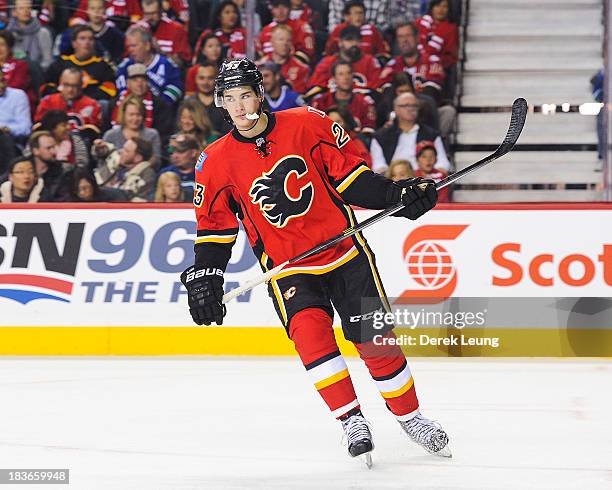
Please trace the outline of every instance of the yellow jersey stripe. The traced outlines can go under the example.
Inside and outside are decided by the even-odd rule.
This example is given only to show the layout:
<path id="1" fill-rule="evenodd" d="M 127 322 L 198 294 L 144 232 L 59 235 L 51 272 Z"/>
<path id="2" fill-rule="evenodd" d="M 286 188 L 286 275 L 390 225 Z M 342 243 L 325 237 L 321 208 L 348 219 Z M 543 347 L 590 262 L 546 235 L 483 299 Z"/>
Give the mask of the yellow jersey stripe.
<path id="1" fill-rule="evenodd" d="M 344 369 L 344 370 L 321 381 L 315 384 L 315 389 L 320 390 L 337 382 L 350 376 L 349 375 L 348 369 Z"/>
<path id="2" fill-rule="evenodd" d="M 210 236 L 200 237 L 195 239 L 195 244 L 211 242 L 216 243 L 231 243 L 236 240 L 237 236 L 214 236 Z"/>
<path id="3" fill-rule="evenodd" d="M 335 189 L 340 193 L 341 193 L 348 188 L 359 175 L 365 171 L 368 171 L 369 169 L 366 165 L 361 165 L 342 181 Z"/>
<path id="4" fill-rule="evenodd" d="M 282 272 L 273 278 L 276 280 L 292 275 L 301 273 L 306 274 L 321 275 L 333 270 L 345 264 L 357 256 L 359 252 L 356 248 L 352 247 L 345 255 L 338 260 L 324 266 L 318 267 L 314 267 L 292 268 Z"/>
<path id="5" fill-rule="evenodd" d="M 279 288 L 277 282 L 273 279 L 270 283 L 272 286 L 273 291 L 280 309 L 284 325 L 287 325 L 287 315 L 282 296 Z"/>
<path id="6" fill-rule="evenodd" d="M 401 388 L 397 390 L 389 392 L 381 392 L 381 395 L 385 398 L 394 398 L 398 397 L 402 395 L 412 388 L 414 382 L 412 377 L 410 377 L 409 381 Z"/>

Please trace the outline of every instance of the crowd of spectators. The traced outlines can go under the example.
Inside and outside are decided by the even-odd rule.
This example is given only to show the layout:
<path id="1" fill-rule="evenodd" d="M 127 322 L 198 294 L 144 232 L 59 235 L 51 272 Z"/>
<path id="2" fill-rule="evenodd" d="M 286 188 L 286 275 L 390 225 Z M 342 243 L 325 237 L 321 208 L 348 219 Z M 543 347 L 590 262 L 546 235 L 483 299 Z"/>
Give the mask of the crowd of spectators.
<path id="1" fill-rule="evenodd" d="M 193 193 L 195 163 L 201 150 L 231 129 L 221 110 L 213 105 L 214 80 L 223 59 L 246 57 L 245 0 L 0 0 L 0 202 L 87 201 L 190 201 Z M 458 56 L 457 6 L 450 0 L 257 0 L 254 22 L 256 59 L 264 78 L 265 108 L 274 112 L 308 104 L 325 112 L 355 139 L 361 155 L 372 169 L 393 179 L 421 176 L 441 180 L 453 169 L 446 152 L 456 113 L 452 105 Z"/>

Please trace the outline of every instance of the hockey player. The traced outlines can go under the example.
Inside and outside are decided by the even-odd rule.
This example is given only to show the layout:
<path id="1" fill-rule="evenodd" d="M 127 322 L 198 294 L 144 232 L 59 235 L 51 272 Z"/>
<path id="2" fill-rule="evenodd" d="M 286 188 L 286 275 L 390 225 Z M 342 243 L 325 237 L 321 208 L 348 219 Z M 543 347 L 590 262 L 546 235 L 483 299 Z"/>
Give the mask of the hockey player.
<path id="1" fill-rule="evenodd" d="M 251 60 L 224 61 L 215 83 L 215 102 L 233 122 L 235 129 L 202 151 L 196 166 L 196 188 L 194 196 L 197 225 L 195 265 L 182 272 L 181 279 L 187 290 L 190 312 L 197 325 L 222 324 L 227 308 L 222 304 L 224 275 L 238 232 L 238 218 L 242 222 L 253 250 L 265 271 L 339 233 L 356 222 L 349 203 L 371 209 L 382 209 L 401 202 L 405 205 L 396 215 L 416 219 L 435 205 L 438 195 L 431 180 L 416 179 L 393 182 L 372 172 L 359 157 L 354 156 L 352 141 L 343 128 L 320 111 L 309 107 L 296 108 L 272 114 L 262 111 L 263 94 L 262 75 Z M 375 381 L 387 405 L 409 437 L 433 454 L 449 456 L 448 437 L 438 424 L 421 415 L 412 377 L 405 358 L 397 345 L 373 343 L 374 334 L 393 339 L 392 325 L 375 331 L 371 313 L 389 308 L 372 252 L 363 236 L 358 233 L 335 246 L 287 267 L 269 282 L 269 292 L 277 312 L 313 383 L 335 418 L 341 421 L 351 456 L 364 455 L 367 463 L 374 446 L 369 426 L 361 411 L 346 364 L 337 347 L 332 326 L 333 304 L 341 319 L 344 337 L 353 342 Z M 362 299 L 370 302 L 371 309 L 362 310 Z"/>

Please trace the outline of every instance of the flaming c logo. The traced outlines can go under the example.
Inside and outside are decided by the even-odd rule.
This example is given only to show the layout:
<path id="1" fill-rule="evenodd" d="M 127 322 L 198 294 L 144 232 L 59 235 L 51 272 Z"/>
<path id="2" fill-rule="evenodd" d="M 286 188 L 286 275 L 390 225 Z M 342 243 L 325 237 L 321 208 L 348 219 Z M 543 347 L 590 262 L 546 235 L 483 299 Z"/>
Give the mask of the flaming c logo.
<path id="1" fill-rule="evenodd" d="M 457 273 L 451 257 L 446 248 L 437 242 L 441 240 L 455 240 L 469 225 L 425 225 L 414 230 L 407 236 L 403 246 L 403 257 L 409 274 L 412 278 L 421 288 L 417 289 L 406 289 L 398 298 L 397 303 L 409 303 L 414 302 L 423 303 L 428 301 L 435 302 L 443 300 L 451 296 L 457 284 Z"/>

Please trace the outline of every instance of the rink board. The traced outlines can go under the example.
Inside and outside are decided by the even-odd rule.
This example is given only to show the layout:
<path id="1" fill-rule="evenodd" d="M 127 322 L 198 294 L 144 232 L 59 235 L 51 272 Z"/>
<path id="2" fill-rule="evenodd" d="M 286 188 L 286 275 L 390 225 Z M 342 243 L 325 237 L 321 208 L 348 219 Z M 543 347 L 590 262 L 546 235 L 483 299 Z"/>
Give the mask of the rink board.
<path id="1" fill-rule="evenodd" d="M 7 355 L 292 355 L 294 351 L 271 305 L 266 288 L 261 286 L 229 305 L 224 328 L 191 328 L 184 290 L 177 277 L 191 263 L 195 226 L 190 205 L 45 205 L 7 205 L 0 207 L 0 354 Z M 436 297 L 479 297 L 610 298 L 612 276 L 612 205 L 442 205 L 416 222 L 391 217 L 364 232 L 373 250 L 388 296 L 426 300 Z M 430 326 L 416 329 L 427 342 L 405 347 L 410 356 L 612 356 L 612 321 L 596 325 L 536 326 L 527 322 L 517 328 L 466 328 L 461 331 L 451 327 Z M 262 273 L 241 229 L 225 279 L 230 289 Z M 463 335 L 466 344 L 431 345 L 428 340 L 458 337 Z M 470 344 L 471 338 L 498 338 L 498 347 Z M 435 256 L 435 267 L 418 261 L 422 255 Z M 342 351 L 354 355 L 352 346 L 340 339 Z M 356 211 L 360 221 L 372 215 L 373 211 Z"/>

